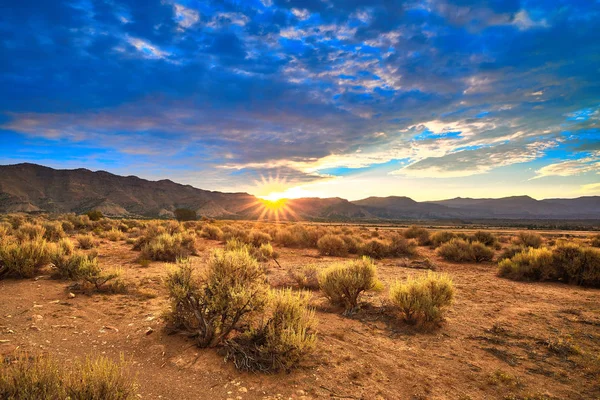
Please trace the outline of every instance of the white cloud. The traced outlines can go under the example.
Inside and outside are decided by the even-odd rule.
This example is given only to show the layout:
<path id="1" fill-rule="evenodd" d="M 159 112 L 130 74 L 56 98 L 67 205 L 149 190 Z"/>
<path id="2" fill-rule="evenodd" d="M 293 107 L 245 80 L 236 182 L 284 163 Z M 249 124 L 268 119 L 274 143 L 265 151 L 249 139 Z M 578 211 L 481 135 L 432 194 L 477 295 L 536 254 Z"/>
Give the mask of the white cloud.
<path id="1" fill-rule="evenodd" d="M 141 53 L 144 58 L 157 59 L 165 58 L 171 55 L 169 52 L 161 50 L 159 47 L 152 44 L 142 39 L 127 36 L 126 40 L 129 44 L 133 46 Z"/>
<path id="2" fill-rule="evenodd" d="M 546 20 L 542 19 L 537 21 L 533 21 L 526 10 L 522 10 L 515 14 L 513 19 L 512 24 L 518 27 L 519 30 L 527 30 L 532 28 L 541 27 L 545 28 L 549 26 Z"/>
<path id="3" fill-rule="evenodd" d="M 571 160 L 547 165 L 536 171 L 536 176 L 531 179 L 536 179 L 551 176 L 560 176 L 564 177 L 577 175 L 593 172 L 600 174 L 600 154 L 594 154 L 594 155 L 576 160 Z"/>
<path id="4" fill-rule="evenodd" d="M 185 7 L 179 4 L 175 4 L 173 5 L 175 12 L 175 20 L 179 26 L 179 30 L 183 30 L 190 27 L 199 21 L 200 17 L 199 13 L 196 11 Z"/>

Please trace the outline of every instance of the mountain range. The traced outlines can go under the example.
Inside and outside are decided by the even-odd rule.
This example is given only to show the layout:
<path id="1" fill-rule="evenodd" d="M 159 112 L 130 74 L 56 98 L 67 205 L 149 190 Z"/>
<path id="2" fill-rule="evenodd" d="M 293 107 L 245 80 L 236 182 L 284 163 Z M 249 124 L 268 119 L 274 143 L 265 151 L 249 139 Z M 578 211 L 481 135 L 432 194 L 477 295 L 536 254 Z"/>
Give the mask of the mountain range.
<path id="1" fill-rule="evenodd" d="M 204 190 L 167 180 L 151 181 L 132 176 L 119 176 L 103 171 L 94 172 L 86 169 L 60 170 L 29 163 L 0 166 L 0 213 L 25 212 L 65 213 L 69 212 L 80 213 L 96 209 L 109 216 L 157 218 L 162 217 L 172 217 L 175 208 L 187 208 L 195 210 L 198 215 L 214 218 L 245 219 L 274 216 L 264 205 L 263 201 L 247 193 L 226 193 Z M 380 220 L 385 221 L 418 219 L 422 220 L 451 219 L 600 219 L 600 196 L 591 196 L 572 199 L 553 199 L 537 200 L 527 196 L 517 196 L 494 199 L 457 198 L 439 201 L 418 202 L 406 197 L 391 196 L 387 197 L 372 197 L 355 201 L 338 198 L 306 198 L 286 200 L 284 208 L 278 218 L 305 220 Z"/>

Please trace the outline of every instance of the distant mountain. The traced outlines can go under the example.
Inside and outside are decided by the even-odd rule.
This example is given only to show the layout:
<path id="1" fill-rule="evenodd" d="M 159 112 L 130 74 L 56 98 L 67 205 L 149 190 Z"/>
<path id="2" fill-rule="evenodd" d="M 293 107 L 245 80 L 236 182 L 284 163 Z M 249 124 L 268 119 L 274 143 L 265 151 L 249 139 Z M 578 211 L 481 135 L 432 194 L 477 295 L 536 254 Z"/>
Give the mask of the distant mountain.
<path id="1" fill-rule="evenodd" d="M 139 217 L 172 217 L 175 208 L 187 208 L 195 210 L 199 215 L 216 218 L 253 219 L 272 215 L 261 200 L 247 193 L 226 193 L 204 190 L 166 180 L 150 181 L 133 176 L 119 176 L 103 171 L 94 172 L 86 169 L 58 170 L 38 165 L 24 164 L 0 166 L 0 213 L 20 212 L 79 213 L 97 209 L 110 216 Z M 429 202 L 417 202 L 407 197 L 392 196 L 388 197 L 371 197 L 353 202 L 340 198 L 304 198 L 287 200 L 278 217 L 284 220 L 326 220 L 345 221 L 358 220 L 464 219 L 600 219 L 600 197 L 582 197 L 575 199 L 558 199 L 536 200 L 527 196 L 519 196 L 496 199 L 481 199 L 459 198 Z"/>

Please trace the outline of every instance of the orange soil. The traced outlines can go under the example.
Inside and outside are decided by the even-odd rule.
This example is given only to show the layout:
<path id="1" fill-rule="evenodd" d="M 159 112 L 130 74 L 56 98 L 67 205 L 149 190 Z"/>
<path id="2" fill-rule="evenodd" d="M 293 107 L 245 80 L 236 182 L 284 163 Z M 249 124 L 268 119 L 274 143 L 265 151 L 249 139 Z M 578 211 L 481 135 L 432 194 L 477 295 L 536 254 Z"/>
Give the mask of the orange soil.
<path id="1" fill-rule="evenodd" d="M 438 270 L 452 275 L 456 288 L 456 301 L 447 314 L 446 321 L 437 329 L 426 331 L 401 323 L 384 305 L 385 292 L 365 295 L 363 309 L 351 318 L 341 316 L 339 310 L 331 308 L 319 293 L 315 293 L 314 302 L 319 320 L 319 340 L 316 353 L 299 368 L 290 374 L 264 375 L 239 372 L 212 349 L 198 349 L 185 337 L 163 333 L 161 315 L 170 306 L 162 281 L 169 267 L 164 263 L 154 262 L 146 269 L 134 262 L 138 255 L 128 244 L 103 241 L 99 249 L 101 266 L 123 268 L 125 279 L 147 295 L 133 292 L 127 295 L 79 294 L 68 300 L 68 282 L 42 277 L 36 280 L 0 280 L 0 354 L 9 354 L 16 349 L 50 353 L 67 365 L 88 354 L 105 355 L 116 360 L 124 353 L 139 384 L 141 399 L 291 399 L 336 398 L 363 399 L 463 399 L 524 398 L 528 395 L 544 395 L 562 399 L 600 399 L 600 362 L 597 358 L 600 341 L 600 290 L 552 283 L 526 283 L 509 281 L 496 276 L 495 264 L 459 264 L 442 262 L 429 248 L 419 247 L 420 254 L 435 260 Z M 340 259 L 318 256 L 316 250 L 278 248 L 280 268 L 273 263 L 269 264 L 269 279 L 274 286 L 289 283 L 287 271 L 307 263 L 327 264 Z M 400 260 L 389 259 L 378 262 L 378 275 L 387 286 L 396 279 L 425 272 L 399 266 Z M 568 337 L 580 348 L 582 354 L 565 354 L 548 346 L 547 342 Z M 202 266 L 211 247 L 218 246 L 217 242 L 204 241 L 206 249 L 193 259 L 193 265 Z M 147 335 L 148 327 L 155 331 Z"/>

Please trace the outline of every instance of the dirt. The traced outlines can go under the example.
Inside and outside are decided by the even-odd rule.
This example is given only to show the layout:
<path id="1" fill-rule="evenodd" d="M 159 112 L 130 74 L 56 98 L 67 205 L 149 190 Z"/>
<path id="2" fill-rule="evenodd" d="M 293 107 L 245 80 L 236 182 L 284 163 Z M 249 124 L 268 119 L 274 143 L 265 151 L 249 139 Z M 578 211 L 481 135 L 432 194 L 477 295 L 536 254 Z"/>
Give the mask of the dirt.
<path id="1" fill-rule="evenodd" d="M 137 254 L 127 243 L 103 241 L 98 249 L 102 267 L 121 267 L 132 293 L 122 295 L 78 294 L 69 299 L 69 283 L 43 276 L 30 280 L 0 280 L 0 353 L 7 356 L 17 349 L 51 354 L 67 365 L 86 355 L 105 355 L 115 360 L 124 357 L 137 381 L 141 399 L 308 399 L 318 398 L 359 399 L 469 399 L 524 398 L 599 399 L 600 395 L 600 362 L 597 358 L 600 341 L 600 290 L 555 283 L 524 283 L 498 278 L 495 264 L 461 264 L 442 262 L 430 248 L 419 247 L 420 257 L 429 257 L 436 265 L 436 270 L 450 274 L 456 286 L 456 300 L 442 324 L 433 330 L 404 324 L 384 302 L 386 292 L 364 295 L 362 309 L 351 317 L 344 317 L 316 291 L 313 300 L 319 320 L 319 341 L 314 355 L 289 374 L 264 375 L 239 372 L 213 349 L 199 349 L 186 337 L 164 333 L 161 315 L 170 307 L 162 279 L 170 268 L 167 263 L 154 262 L 145 268 L 136 263 Z M 341 259 L 318 256 L 317 250 L 277 248 L 281 268 L 274 263 L 269 263 L 269 280 L 275 287 L 290 283 L 288 271 L 310 262 L 325 266 Z M 396 259 L 378 261 L 379 278 L 386 284 L 413 274 L 426 273 Z M 205 249 L 192 262 L 201 269 L 209 252 L 219 242 L 203 241 Z"/>

